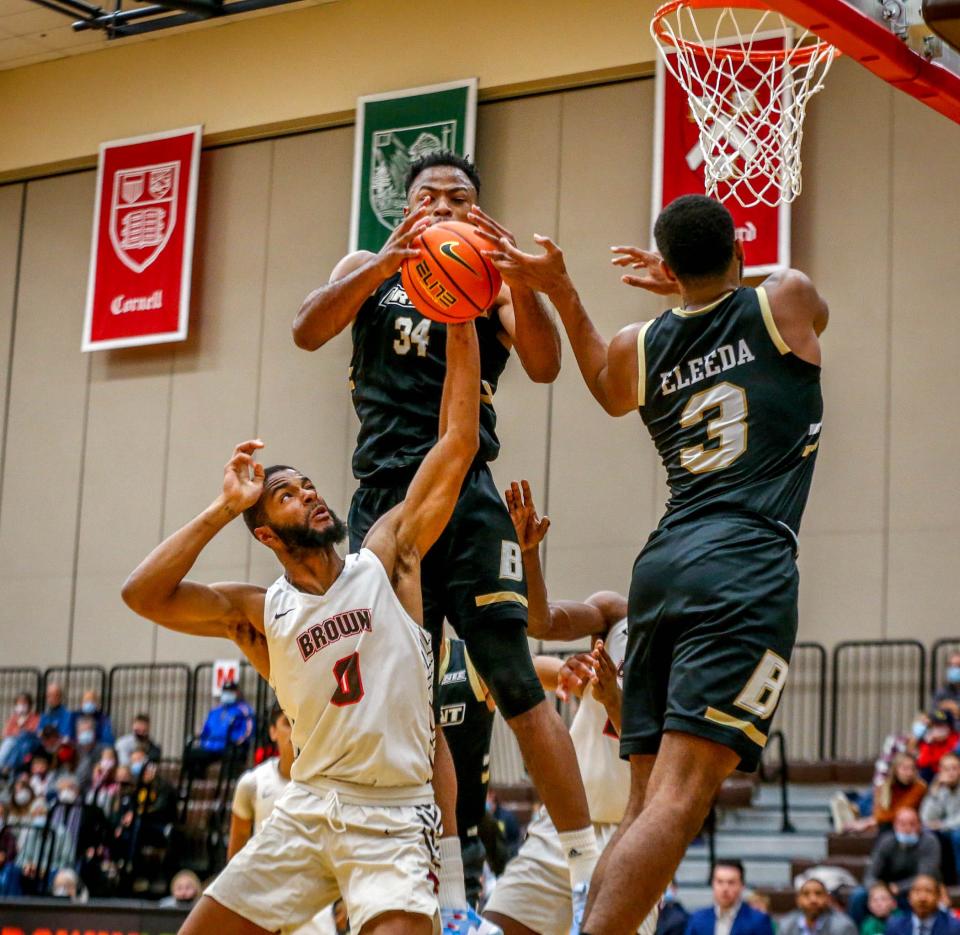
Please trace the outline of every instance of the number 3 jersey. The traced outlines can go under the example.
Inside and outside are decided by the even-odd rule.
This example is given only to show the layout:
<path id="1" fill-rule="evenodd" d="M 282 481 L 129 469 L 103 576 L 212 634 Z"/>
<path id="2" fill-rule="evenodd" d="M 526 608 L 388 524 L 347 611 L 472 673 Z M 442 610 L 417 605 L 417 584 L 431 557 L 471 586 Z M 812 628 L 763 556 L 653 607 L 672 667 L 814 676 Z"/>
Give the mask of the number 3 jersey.
<path id="1" fill-rule="evenodd" d="M 347 791 L 355 798 L 389 804 L 416 804 L 434 801 L 431 784 L 434 751 L 433 662 L 429 635 L 404 610 L 378 557 L 368 549 L 347 556 L 342 572 L 324 595 L 304 593 L 282 576 L 267 590 L 264 618 L 271 668 L 271 684 L 292 725 L 292 739 L 296 753 L 290 776 L 296 782 Z"/>
<path id="2" fill-rule="evenodd" d="M 638 340 L 640 412 L 666 468 L 670 497 L 661 527 L 709 513 L 730 512 L 755 515 L 797 533 L 810 488 L 823 418 L 819 367 L 794 356 L 779 333 L 764 289 L 742 287 L 697 311 L 670 310 L 642 327 Z"/>
<path id="3" fill-rule="evenodd" d="M 350 372 L 351 395 L 360 426 L 353 462 L 354 476 L 367 486 L 388 487 L 406 483 L 437 440 L 442 389 L 446 370 L 446 326 L 421 315 L 410 301 L 397 274 L 387 280 L 364 302 L 352 326 L 353 349 Z M 501 328 L 496 313 L 475 319 L 480 353 L 481 393 L 478 463 L 493 461 L 499 452 L 493 397 L 510 352 L 497 336 Z"/>

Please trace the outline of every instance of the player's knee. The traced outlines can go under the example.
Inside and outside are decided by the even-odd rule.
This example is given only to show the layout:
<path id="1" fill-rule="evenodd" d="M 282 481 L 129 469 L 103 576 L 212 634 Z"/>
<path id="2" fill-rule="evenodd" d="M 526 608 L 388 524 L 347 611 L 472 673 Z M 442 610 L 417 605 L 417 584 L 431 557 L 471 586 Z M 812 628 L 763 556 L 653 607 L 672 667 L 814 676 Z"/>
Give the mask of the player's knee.
<path id="1" fill-rule="evenodd" d="M 471 628 L 467 637 L 467 650 L 477 670 L 489 689 L 502 715 L 507 721 L 525 714 L 545 700 L 545 694 L 533 665 L 526 637 L 525 621 L 519 617 L 510 617 L 503 619 L 483 620 Z"/>
<path id="2" fill-rule="evenodd" d="M 498 684 L 487 683 L 503 718 L 510 723 L 528 714 L 546 700 L 546 695 L 535 673 L 530 677 L 515 667 L 509 678 L 498 678 Z"/>

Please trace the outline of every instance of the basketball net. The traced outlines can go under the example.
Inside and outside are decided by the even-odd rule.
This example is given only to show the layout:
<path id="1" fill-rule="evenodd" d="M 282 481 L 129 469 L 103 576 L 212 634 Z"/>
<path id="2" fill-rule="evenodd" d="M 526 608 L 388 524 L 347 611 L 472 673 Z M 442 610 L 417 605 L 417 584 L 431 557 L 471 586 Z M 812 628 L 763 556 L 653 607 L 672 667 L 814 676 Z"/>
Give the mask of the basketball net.
<path id="1" fill-rule="evenodd" d="M 679 82 L 688 97 L 691 114 L 697 125 L 704 160 L 706 193 L 723 201 L 733 197 L 744 207 L 792 202 L 801 191 L 801 144 L 808 100 L 823 88 L 823 80 L 838 50 L 806 30 L 792 43 L 793 27 L 784 17 L 769 10 L 738 11 L 728 7 L 697 8 L 710 0 L 671 0 L 658 9 L 651 23 L 651 32 L 667 69 Z M 786 33 L 786 46 L 771 50 L 771 29 Z"/>

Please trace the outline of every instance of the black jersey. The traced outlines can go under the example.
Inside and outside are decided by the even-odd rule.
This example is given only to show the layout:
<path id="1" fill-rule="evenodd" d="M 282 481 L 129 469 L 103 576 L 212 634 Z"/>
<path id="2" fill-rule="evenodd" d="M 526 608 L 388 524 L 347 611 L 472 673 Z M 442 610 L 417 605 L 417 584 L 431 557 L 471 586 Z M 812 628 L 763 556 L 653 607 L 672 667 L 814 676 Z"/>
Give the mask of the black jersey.
<path id="1" fill-rule="evenodd" d="M 410 301 L 397 274 L 384 282 L 362 306 L 352 327 L 353 350 L 349 377 L 354 407 L 361 423 L 353 459 L 354 477 L 371 486 L 391 486 L 409 479 L 438 438 L 438 420 L 446 367 L 446 326 L 421 315 Z M 493 396 L 510 353 L 498 337 L 499 321 L 495 312 L 476 319 L 480 355 L 481 395 L 478 462 L 494 461 L 499 452 Z"/>
<path id="2" fill-rule="evenodd" d="M 484 814 L 489 774 L 490 748 L 494 718 L 494 713 L 487 708 L 483 685 L 468 655 L 463 640 L 446 639 L 447 651 L 439 673 L 439 690 L 440 722 L 454 761 L 458 788 L 456 811 L 459 835 L 462 839 L 476 837 L 478 826 Z"/>
<path id="3" fill-rule="evenodd" d="M 742 287 L 698 311 L 669 310 L 643 327 L 638 340 L 640 368 L 640 412 L 667 470 L 670 498 L 661 525 L 667 525 L 709 512 L 730 512 L 755 515 L 797 533 L 809 491 L 820 438 L 822 411 L 820 368 L 792 354 L 776 327 L 765 290 Z"/>

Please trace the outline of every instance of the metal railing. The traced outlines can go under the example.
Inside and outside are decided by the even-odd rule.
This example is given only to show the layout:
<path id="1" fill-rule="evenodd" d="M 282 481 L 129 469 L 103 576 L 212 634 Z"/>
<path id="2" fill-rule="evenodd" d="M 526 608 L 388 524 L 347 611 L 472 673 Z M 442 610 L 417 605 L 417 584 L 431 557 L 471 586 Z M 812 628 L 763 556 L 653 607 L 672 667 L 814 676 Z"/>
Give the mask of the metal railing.
<path id="1" fill-rule="evenodd" d="M 774 768 L 780 791 L 781 823 L 781 833 L 793 833 L 797 830 L 790 820 L 789 807 L 789 763 L 784 732 L 778 729 L 770 732 L 765 752 L 772 749 L 775 741 L 777 746 L 779 755 L 779 761 Z M 761 781 L 768 782 L 773 780 L 774 776 L 771 772 L 770 766 L 761 755 L 759 770 Z"/>
<path id="2" fill-rule="evenodd" d="M 873 759 L 881 748 L 885 737 L 890 733 L 902 731 L 911 721 L 916 711 L 925 707 L 926 683 L 926 649 L 917 640 L 889 640 L 885 641 L 846 641 L 837 644 L 833 652 L 831 706 L 831 758 L 864 761 Z"/>
<path id="3" fill-rule="evenodd" d="M 791 660 L 787 684 L 772 725 L 774 732 L 778 731 L 789 736 L 794 758 L 803 761 L 824 760 L 826 743 L 828 654 L 824 646 L 814 642 L 801 642 L 796 644 Z"/>
<path id="4" fill-rule="evenodd" d="M 38 669 L 30 667 L 0 667 L 0 711 L 5 722 L 7 714 L 11 710 L 17 696 L 25 691 L 32 696 L 37 710 L 42 707 L 43 699 L 41 694 L 42 680 L 42 674 Z"/>
<path id="5" fill-rule="evenodd" d="M 134 717 L 142 713 L 150 717 L 150 738 L 160 746 L 165 756 L 179 758 L 191 729 L 193 709 L 193 689 L 190 668 L 185 664 L 125 664 L 114 666 L 110 671 L 108 680 L 109 710 L 116 736 L 127 733 Z"/>
<path id="6" fill-rule="evenodd" d="M 107 695 L 107 673 L 104 667 L 97 665 L 80 665 L 76 666 L 57 666 L 48 668 L 44 673 L 42 689 L 45 694 L 48 685 L 55 682 L 60 684 L 63 692 L 63 705 L 70 710 L 79 709 L 84 691 L 92 690 L 97 692 L 103 711 L 108 709 L 109 699 Z M 39 703 L 40 711 L 46 706 L 42 697 Z"/>
<path id="7" fill-rule="evenodd" d="M 955 653 L 960 653 L 960 637 L 956 638 L 944 638 L 936 641 L 932 646 L 930 652 L 930 678 L 929 689 L 931 696 L 944 685 L 947 663 L 950 656 Z"/>

